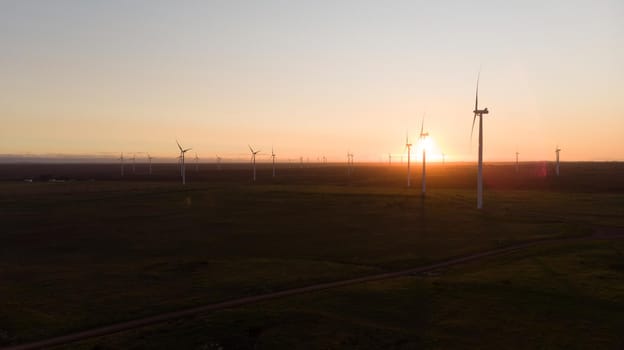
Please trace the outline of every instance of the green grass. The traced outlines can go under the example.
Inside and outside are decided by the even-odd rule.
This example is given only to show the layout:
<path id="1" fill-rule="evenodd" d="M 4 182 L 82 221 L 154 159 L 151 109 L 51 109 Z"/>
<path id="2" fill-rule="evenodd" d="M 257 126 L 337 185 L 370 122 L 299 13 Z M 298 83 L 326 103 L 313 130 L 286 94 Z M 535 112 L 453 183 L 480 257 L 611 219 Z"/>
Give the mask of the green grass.
<path id="1" fill-rule="evenodd" d="M 615 241 L 579 242 L 542 246 L 441 271 L 437 274 L 422 275 L 352 286 L 273 301 L 253 306 L 204 314 L 198 317 L 127 332 L 71 345 L 72 349 L 167 349 L 172 347 L 190 349 L 343 349 L 479 348 L 483 349 L 522 348 L 614 349 L 623 347 L 624 307 L 624 240 Z"/>
<path id="2" fill-rule="evenodd" d="M 412 267 L 461 255 L 529 240 L 590 234 L 596 226 L 624 226 L 620 211 L 624 204 L 624 196 L 619 194 L 520 191 L 488 192 L 483 213 L 474 209 L 474 192 L 458 189 L 435 190 L 423 201 L 416 191 L 386 187 L 282 185 L 245 186 L 230 184 L 194 184 L 185 188 L 169 183 L 70 182 L 58 184 L 0 184 L 1 219 L 5 228 L 0 235 L 0 268 L 2 279 L 0 286 L 0 345 L 38 339 L 176 309 L 316 283 Z M 288 324 L 297 324 L 297 315 Z"/>

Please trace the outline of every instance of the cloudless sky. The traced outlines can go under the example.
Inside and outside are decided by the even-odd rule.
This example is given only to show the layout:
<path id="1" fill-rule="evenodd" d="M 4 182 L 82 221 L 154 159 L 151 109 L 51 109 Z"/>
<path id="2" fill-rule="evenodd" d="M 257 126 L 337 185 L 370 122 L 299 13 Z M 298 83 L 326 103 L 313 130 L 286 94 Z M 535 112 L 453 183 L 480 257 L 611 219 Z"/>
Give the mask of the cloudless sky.
<path id="1" fill-rule="evenodd" d="M 489 107 L 490 113 L 485 119 L 485 161 L 513 160 L 518 150 L 521 160 L 553 160 L 555 146 L 560 145 L 562 160 L 624 160 L 624 1 L 604 1 L 231 1 L 56 1 L 0 0 L 0 154 L 77 154 L 112 155 L 148 152 L 165 160 L 177 156 L 176 137 L 186 147 L 192 147 L 206 162 L 218 154 L 231 159 L 248 157 L 247 143 L 264 150 L 266 160 L 273 144 L 278 159 L 327 156 L 330 161 L 343 161 L 350 150 L 358 161 L 386 160 L 388 152 L 398 157 L 404 150 L 406 129 L 415 143 L 422 117 L 426 112 L 425 127 L 432 136 L 431 159 L 436 160 L 443 151 L 449 160 L 476 160 L 476 135 L 470 140 L 476 78 L 481 66 L 480 107 Z"/>

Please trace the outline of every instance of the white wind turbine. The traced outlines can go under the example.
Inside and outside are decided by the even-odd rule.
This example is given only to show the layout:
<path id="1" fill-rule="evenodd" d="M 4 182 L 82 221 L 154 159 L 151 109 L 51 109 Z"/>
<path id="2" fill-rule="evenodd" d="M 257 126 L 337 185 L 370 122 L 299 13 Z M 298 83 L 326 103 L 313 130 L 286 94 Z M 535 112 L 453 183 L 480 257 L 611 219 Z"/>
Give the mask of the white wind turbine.
<path id="1" fill-rule="evenodd" d="M 555 152 L 556 154 L 556 176 L 559 176 L 560 172 L 560 159 L 559 155 L 561 150 L 557 144 Z"/>
<path id="2" fill-rule="evenodd" d="M 273 145 L 272 147 L 272 151 L 271 155 L 272 161 L 272 177 L 274 177 L 276 176 L 275 165 L 276 154 L 274 152 Z"/>
<path id="3" fill-rule="evenodd" d="M 421 125 L 421 129 L 419 139 L 421 141 L 422 149 L 422 194 L 425 195 L 426 191 L 426 139 L 429 135 L 429 133 L 428 132 L 424 132 L 424 114 L 423 116 Z"/>
<path id="4" fill-rule="evenodd" d="M 124 175 L 124 162 L 123 151 L 120 155 L 120 159 L 119 157 L 120 163 L 120 172 L 122 178 Z"/>
<path id="5" fill-rule="evenodd" d="M 409 141 L 408 133 L 406 131 L 406 142 L 405 146 L 408 152 L 407 159 L 407 187 L 411 187 L 411 168 L 410 170 L 411 165 L 410 161 L 411 155 L 411 149 L 412 145 Z"/>
<path id="6" fill-rule="evenodd" d="M 153 158 L 148 152 L 147 155 L 149 163 L 149 175 L 152 175 L 152 160 Z"/>
<path id="7" fill-rule="evenodd" d="M 196 152 L 195 154 L 195 159 L 194 157 L 195 163 L 195 171 L 198 172 L 198 164 L 199 158 Z"/>
<path id="8" fill-rule="evenodd" d="M 255 151 L 249 144 L 248 146 L 251 152 L 251 158 L 253 169 L 253 182 L 257 181 L 256 180 L 256 156 L 260 151 L 261 150 Z"/>
<path id="9" fill-rule="evenodd" d="M 483 202 L 483 180 L 482 176 L 483 158 L 483 114 L 489 114 L 488 107 L 481 110 L 478 109 L 478 92 L 480 72 L 479 72 L 477 80 L 476 91 L 475 105 L 473 121 L 471 133 L 471 139 L 474 128 L 475 121 L 477 116 L 479 116 L 479 138 L 478 161 L 478 168 L 477 191 L 477 208 L 482 210 Z"/>
<path id="10" fill-rule="evenodd" d="M 181 168 L 182 183 L 184 186 L 186 182 L 185 179 L 185 153 L 190 150 L 193 148 L 191 148 L 183 149 L 182 147 L 176 139 L 176 141 L 177 145 L 180 151 L 180 158 L 181 164 L 180 162 Z"/>
<path id="11" fill-rule="evenodd" d="M 216 156 L 217 171 L 218 169 L 220 172 L 221 168 L 221 164 L 222 158 L 217 155 Z"/>
<path id="12" fill-rule="evenodd" d="M 350 177 L 353 171 L 353 157 L 354 155 L 352 153 L 348 152 L 347 155 L 347 172 Z"/>

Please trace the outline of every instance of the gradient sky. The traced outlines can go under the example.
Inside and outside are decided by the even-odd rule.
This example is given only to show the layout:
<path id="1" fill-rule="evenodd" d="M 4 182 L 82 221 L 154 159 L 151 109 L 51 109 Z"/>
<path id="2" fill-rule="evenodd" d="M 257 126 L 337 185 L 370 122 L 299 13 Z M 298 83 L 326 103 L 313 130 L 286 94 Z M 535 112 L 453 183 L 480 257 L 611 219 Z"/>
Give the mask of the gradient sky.
<path id="1" fill-rule="evenodd" d="M 177 156 L 176 137 L 185 147 L 193 147 L 204 160 L 212 160 L 216 153 L 226 158 L 246 159 L 248 143 L 269 153 L 273 144 L 279 159 L 326 156 L 332 161 L 343 161 L 348 150 L 355 154 L 355 161 L 387 159 L 387 153 L 402 154 L 407 128 L 415 140 L 422 116 L 426 112 L 425 126 L 432 136 L 431 158 L 435 160 L 443 151 L 449 160 L 476 160 L 476 137 L 470 142 L 475 80 L 481 66 L 480 102 L 491 111 L 485 121 L 485 161 L 512 160 L 517 149 L 521 160 L 553 159 L 556 144 L 562 148 L 561 160 L 624 160 L 624 1 L 610 1 L 248 1 L 51 1 L 3 0 L 0 6 L 0 154 L 79 154 L 112 155 L 148 152 L 167 159 Z"/>

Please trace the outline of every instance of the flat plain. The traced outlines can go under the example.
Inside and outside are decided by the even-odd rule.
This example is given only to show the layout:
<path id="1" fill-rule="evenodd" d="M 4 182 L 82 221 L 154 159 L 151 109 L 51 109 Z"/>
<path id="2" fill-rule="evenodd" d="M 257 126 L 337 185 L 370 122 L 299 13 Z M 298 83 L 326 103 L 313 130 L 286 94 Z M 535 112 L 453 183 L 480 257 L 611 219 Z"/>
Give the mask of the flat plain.
<path id="1" fill-rule="evenodd" d="M 0 234 L 0 346 L 13 345 L 189 307 L 320 283 L 400 270 L 529 241 L 563 238 L 571 240 L 547 243 L 517 252 L 431 273 L 345 287 L 216 312 L 67 345 L 66 348 L 188 348 L 192 349 L 307 348 L 410 348 L 473 347 L 486 348 L 585 347 L 618 348 L 624 346 L 624 340 L 617 330 L 624 328 L 624 240 L 618 239 L 624 230 L 624 165 L 620 163 L 563 163 L 561 177 L 554 176 L 551 162 L 523 163 L 517 173 L 514 164 L 485 164 L 485 209 L 475 209 L 476 167 L 472 164 L 433 164 L 428 168 L 427 195 L 421 196 L 419 164 L 415 164 L 411 188 L 405 187 L 405 165 L 358 164 L 351 177 L 341 164 L 279 164 L 277 178 L 272 178 L 269 164 L 260 164 L 257 183 L 251 183 L 251 172 L 247 164 L 225 164 L 220 172 L 213 164 L 187 165 L 188 185 L 181 186 L 175 164 L 156 164 L 150 176 L 144 163 L 137 165 L 135 174 L 128 164 L 122 179 L 117 164 L 9 164 L 0 166 L 0 218 L 4 228 Z M 598 235 L 601 239 L 581 239 Z"/>

